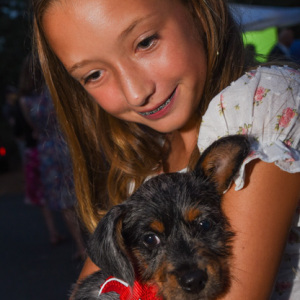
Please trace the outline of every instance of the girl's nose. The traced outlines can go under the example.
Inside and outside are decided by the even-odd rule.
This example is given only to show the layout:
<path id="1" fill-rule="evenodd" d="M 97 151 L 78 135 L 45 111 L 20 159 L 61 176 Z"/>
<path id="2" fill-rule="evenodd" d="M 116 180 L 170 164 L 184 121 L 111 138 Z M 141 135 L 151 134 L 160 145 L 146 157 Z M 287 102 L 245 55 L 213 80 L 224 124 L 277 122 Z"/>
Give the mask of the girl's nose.
<path id="1" fill-rule="evenodd" d="M 155 84 L 153 80 L 147 76 L 152 73 L 148 71 L 141 68 L 132 62 L 129 62 L 126 64 L 119 65 L 118 69 L 119 79 L 122 91 L 128 103 L 129 104 L 137 107 L 145 105 L 149 100 L 150 97 L 154 94 L 155 90 Z"/>

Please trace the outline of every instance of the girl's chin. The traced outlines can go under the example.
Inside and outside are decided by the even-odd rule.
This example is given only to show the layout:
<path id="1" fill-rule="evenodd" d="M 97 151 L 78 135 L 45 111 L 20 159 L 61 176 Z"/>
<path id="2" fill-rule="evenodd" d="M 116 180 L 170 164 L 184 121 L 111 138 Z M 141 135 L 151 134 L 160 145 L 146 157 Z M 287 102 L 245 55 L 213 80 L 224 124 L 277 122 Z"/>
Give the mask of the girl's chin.
<path id="1" fill-rule="evenodd" d="M 179 130 L 183 128 L 186 123 L 182 122 L 184 124 L 181 124 L 181 122 L 176 122 L 172 121 L 174 122 L 157 122 L 157 124 L 149 124 L 149 122 L 148 121 L 146 125 L 145 123 L 143 124 L 161 133 L 171 133 L 177 130 Z M 175 120 L 177 119 L 172 119 Z"/>

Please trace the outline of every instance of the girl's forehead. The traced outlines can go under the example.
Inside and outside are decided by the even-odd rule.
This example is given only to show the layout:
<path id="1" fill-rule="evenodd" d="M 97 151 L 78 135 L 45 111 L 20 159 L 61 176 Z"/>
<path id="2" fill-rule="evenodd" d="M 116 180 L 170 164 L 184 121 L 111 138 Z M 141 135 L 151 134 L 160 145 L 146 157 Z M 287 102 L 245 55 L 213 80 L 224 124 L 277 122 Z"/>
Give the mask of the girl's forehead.
<path id="1" fill-rule="evenodd" d="M 80 28 L 84 27 L 87 31 L 92 29 L 99 31 L 107 31 L 112 33 L 116 33 L 121 30 L 127 30 L 125 26 L 129 26 L 129 31 L 135 23 L 152 15 L 152 16 L 165 17 L 170 14 L 170 9 L 178 0 L 108 0 L 61 0 L 52 2 L 46 11 L 43 20 L 46 35 L 53 36 L 52 32 L 63 31 L 65 27 L 71 28 L 71 32 L 78 30 L 78 34 L 80 32 Z M 50 27 L 51 31 L 46 29 Z"/>
<path id="2" fill-rule="evenodd" d="M 150 9 L 155 10 L 159 13 L 164 13 L 164 8 L 168 7 L 168 5 L 180 2 L 179 0 L 114 0 L 57 0 L 49 3 L 46 13 L 50 12 L 53 15 L 51 12 L 55 12 L 56 9 L 63 10 L 67 11 L 73 14 L 80 19 L 86 17 L 90 18 L 94 15 L 98 17 L 101 16 L 105 22 L 111 19 L 119 18 L 121 14 L 123 19 L 127 17 L 126 12 L 134 12 L 138 13 Z"/>
<path id="3" fill-rule="evenodd" d="M 65 66 L 69 66 L 78 61 L 82 53 L 91 53 L 91 56 L 97 56 L 93 53 L 96 41 L 101 41 L 101 49 L 109 49 L 117 45 L 137 28 L 142 28 L 143 24 L 153 19 L 162 21 L 170 18 L 175 6 L 178 13 L 183 8 L 178 0 L 80 0 L 60 0 L 50 5 L 43 18 L 43 23 L 46 36 L 51 46 Z"/>

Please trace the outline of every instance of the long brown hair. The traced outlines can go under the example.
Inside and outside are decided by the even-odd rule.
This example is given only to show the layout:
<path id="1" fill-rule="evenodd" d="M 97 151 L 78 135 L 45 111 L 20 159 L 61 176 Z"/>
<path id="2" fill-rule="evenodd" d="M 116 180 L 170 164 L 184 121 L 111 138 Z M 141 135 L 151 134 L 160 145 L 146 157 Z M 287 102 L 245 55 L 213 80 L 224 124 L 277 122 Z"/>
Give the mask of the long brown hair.
<path id="1" fill-rule="evenodd" d="M 112 206 L 125 200 L 128 195 L 128 188 L 131 182 L 137 188 L 144 180 L 148 176 L 157 172 L 161 167 L 165 153 L 161 143 L 163 135 L 151 129 L 141 125 L 120 120 L 108 114 L 97 104 L 91 98 L 81 85 L 70 76 L 49 45 L 44 34 L 43 25 L 43 17 L 45 12 L 54 0 L 33 0 L 34 19 L 33 24 L 35 43 L 43 73 L 53 98 L 59 119 L 68 141 L 73 160 L 74 177 L 80 215 L 83 222 L 90 231 L 94 229 L 102 214 Z M 239 31 L 230 14 L 225 1 L 219 0 L 181 0 L 190 12 L 199 31 L 203 37 L 207 56 L 207 76 L 204 91 L 199 109 L 199 117 L 204 113 L 211 99 L 219 92 L 242 74 L 243 70 L 243 45 Z"/>

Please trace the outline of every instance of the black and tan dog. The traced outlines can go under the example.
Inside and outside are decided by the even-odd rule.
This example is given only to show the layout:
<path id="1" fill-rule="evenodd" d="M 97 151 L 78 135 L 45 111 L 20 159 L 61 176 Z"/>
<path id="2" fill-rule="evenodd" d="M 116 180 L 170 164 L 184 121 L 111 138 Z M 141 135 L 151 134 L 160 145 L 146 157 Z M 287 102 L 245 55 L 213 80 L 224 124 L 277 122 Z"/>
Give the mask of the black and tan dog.
<path id="1" fill-rule="evenodd" d="M 247 138 L 243 136 L 228 136 L 217 141 L 205 150 L 193 172 L 162 174 L 147 181 L 125 202 L 112 208 L 100 222 L 93 235 L 89 247 L 89 254 L 91 258 L 102 270 L 93 274 L 76 287 L 77 291 L 74 300 L 93 299 L 155 299 L 178 300 L 215 299 L 226 292 L 230 285 L 229 265 L 231 254 L 231 242 L 233 235 L 228 222 L 221 210 L 221 201 L 223 193 L 228 187 L 232 179 L 238 170 L 242 162 L 249 152 L 249 143 Z M 144 291 L 144 296 L 131 294 L 137 278 L 140 283 L 154 286 L 158 296 L 151 297 L 152 290 Z M 124 291 L 105 293 L 105 285 L 115 280 L 114 286 L 123 285 L 128 296 L 120 295 Z"/>

